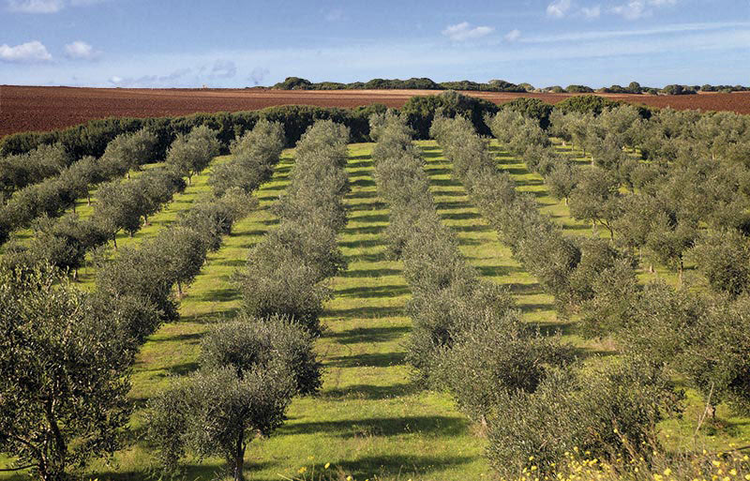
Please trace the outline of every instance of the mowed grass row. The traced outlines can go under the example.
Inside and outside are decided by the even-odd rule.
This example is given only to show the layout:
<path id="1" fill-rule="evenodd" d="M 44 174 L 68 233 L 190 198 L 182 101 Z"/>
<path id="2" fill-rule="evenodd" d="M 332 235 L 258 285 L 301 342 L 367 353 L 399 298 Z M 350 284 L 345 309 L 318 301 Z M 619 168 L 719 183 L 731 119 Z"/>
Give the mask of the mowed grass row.
<path id="1" fill-rule="evenodd" d="M 519 191 L 528 192 L 534 195 L 540 206 L 540 211 L 547 214 L 557 223 L 561 226 L 566 234 L 609 239 L 609 233 L 606 228 L 599 226 L 594 230 L 590 223 L 574 219 L 567 204 L 562 200 L 556 199 L 549 193 L 549 189 L 542 176 L 529 170 L 523 160 L 509 153 L 495 138 L 490 141 L 490 149 L 496 154 L 499 169 L 508 173 L 516 184 Z M 662 280 L 675 287 L 680 283 L 676 272 L 654 262 L 654 272 L 648 272 L 648 265 L 640 265 L 637 272 L 638 277 L 641 282 L 648 282 L 658 279 Z M 591 159 L 583 154 L 582 150 L 570 144 L 563 145 L 559 139 L 552 139 L 554 147 L 558 152 L 570 158 L 583 168 L 589 168 Z M 693 262 L 686 260 L 684 277 L 685 283 L 690 283 L 692 277 L 698 275 Z M 624 196 L 630 194 L 623 191 Z M 648 263 L 643 259 L 643 264 Z"/>
<path id="2" fill-rule="evenodd" d="M 232 287 L 230 278 L 235 269 L 244 265 L 248 251 L 277 221 L 270 213 L 270 206 L 286 188 L 288 174 L 293 164 L 293 150 L 289 149 L 283 152 L 272 179 L 261 187 L 256 194 L 259 204 L 257 209 L 234 226 L 232 233 L 224 238 L 224 242 L 219 251 L 209 254 L 205 265 L 193 284 L 187 289 L 180 303 L 180 319 L 176 322 L 163 325 L 141 348 L 133 371 L 131 395 L 137 409 L 131 419 L 132 447 L 117 453 L 112 463 L 94 462 L 89 471 L 92 478 L 105 479 L 147 479 L 155 468 L 154 459 L 143 438 L 145 433 L 144 418 L 145 402 L 168 386 L 173 376 L 186 374 L 197 368 L 200 338 L 212 323 L 232 317 L 239 307 L 239 296 Z M 179 212 L 190 208 L 193 202 L 210 191 L 207 181 L 210 171 L 210 167 L 194 177 L 192 184 L 150 219 L 150 225 L 143 228 L 132 238 L 124 236 L 124 245 L 136 245 L 177 219 Z M 195 462 L 187 468 L 188 479 L 212 479 L 218 468 L 223 465 L 223 460 L 213 459 L 199 465 Z M 93 287 L 94 268 L 87 268 L 83 277 L 84 287 Z M 29 478 L 20 475 L 0 472 L 0 479 L 20 480 Z M 218 157 L 212 163 L 224 161 L 229 157 Z M 5 463 L 0 457 L 0 467 Z"/>
<path id="3" fill-rule="evenodd" d="M 199 197 L 210 194 L 210 187 L 208 181 L 212 167 L 229 159 L 229 156 L 220 156 L 213 159 L 210 165 L 200 173 L 193 176 L 191 183 L 183 192 L 176 193 L 171 201 L 164 205 L 162 209 L 148 219 L 148 223 L 143 225 L 132 237 L 122 230 L 116 235 L 118 248 L 138 245 L 143 241 L 156 235 L 159 231 L 179 218 L 181 212 L 188 210 Z M 71 207 L 66 210 L 65 214 L 74 213 L 81 219 L 91 218 L 95 209 L 97 187 L 90 191 L 91 204 L 87 198 L 78 198 L 75 203 L 75 210 Z M 79 272 L 78 280 L 85 286 L 90 286 L 95 278 L 95 270 L 91 265 L 92 257 L 90 253 L 87 257 L 88 263 Z M 28 242 L 33 238 L 35 232 L 30 228 L 17 231 L 14 235 L 23 243 Z M 140 171 L 131 171 L 131 180 L 151 169 L 166 165 L 163 163 L 145 164 Z M 2 254 L 4 246 L 0 246 L 0 255 Z M 112 246 L 111 240 L 107 245 Z M 117 254 L 112 250 L 111 255 Z M 129 181 L 123 177 L 124 182 Z"/>
<path id="4" fill-rule="evenodd" d="M 388 223 L 388 209 L 377 195 L 370 156 L 372 144 L 351 145 L 348 169 L 352 190 L 347 196 L 349 223 L 340 236 L 340 246 L 349 263 L 349 269 L 331 282 L 337 296 L 328 306 L 322 323 L 328 328 L 315 345 L 326 368 L 322 390 L 319 396 L 296 399 L 289 410 L 289 421 L 269 439 L 253 441 L 246 454 L 249 479 L 266 480 L 300 477 L 301 467 L 309 473 L 331 462 L 330 470 L 340 470 L 358 479 L 427 480 L 479 479 L 490 471 L 482 455 L 483 441 L 474 435 L 464 416 L 457 412 L 448 396 L 416 389 L 409 381 L 409 371 L 404 362 L 404 344 L 411 325 L 403 310 L 410 295 L 399 262 L 388 259 L 382 234 Z M 201 337 L 213 323 L 233 317 L 240 305 L 239 295 L 229 280 L 234 270 L 244 265 L 249 249 L 278 222 L 270 207 L 287 184 L 294 153 L 286 151 L 271 181 L 258 190 L 259 208 L 237 225 L 219 252 L 210 255 L 206 266 L 181 301 L 181 320 L 164 326 L 143 346 L 134 370 L 132 396 L 138 408 L 131 421 L 133 445 L 117 454 L 114 464 L 94 463 L 88 474 L 99 479 L 146 479 L 158 467 L 143 437 L 145 432 L 144 403 L 167 387 L 173 375 L 184 375 L 196 369 Z M 224 464 L 223 459 L 187 460 L 187 479 L 213 479 Z"/>
<path id="5" fill-rule="evenodd" d="M 555 310 L 553 297 L 544 293 L 534 277 L 527 272 L 513 259 L 509 248 L 499 242 L 496 232 L 487 224 L 469 198 L 462 184 L 451 178 L 452 164 L 445 159 L 439 146 L 433 141 L 419 142 L 427 162 L 426 170 L 430 178 L 431 190 L 445 224 L 453 228 L 460 242 L 461 251 L 482 275 L 509 286 L 526 320 L 550 331 L 559 330 L 563 335 L 563 340 L 571 343 L 580 348 L 583 355 L 605 354 L 606 348 L 595 341 L 586 340 L 575 334 L 575 315 L 570 319 L 559 319 Z M 687 388 L 677 379 L 678 387 L 685 388 L 687 398 L 683 417 L 667 420 L 662 425 L 662 442 L 668 450 L 704 448 L 711 450 L 722 450 L 750 444 L 750 418 L 732 414 L 727 406 L 720 406 L 717 413 L 720 421 L 703 425 L 702 436 L 694 437 L 694 431 L 698 419 L 705 409 L 705 404 L 695 390 Z M 508 171 L 515 182 L 519 191 L 532 192 L 539 203 L 540 210 L 550 215 L 568 235 L 593 235 L 590 225 L 573 219 L 566 205 L 550 196 L 541 176 L 529 171 L 523 162 L 511 156 L 493 140 L 491 146 L 498 159 L 498 168 Z M 664 269 L 657 269 L 656 276 L 676 284 L 676 275 Z M 652 280 L 655 275 L 642 271 L 640 276 L 643 283 Z"/>
<path id="6" fill-rule="evenodd" d="M 304 468 L 308 480 L 313 470 L 321 471 L 326 463 L 331 463 L 329 470 L 339 470 L 357 479 L 424 480 L 451 480 L 478 479 L 489 470 L 482 456 L 482 442 L 470 433 L 469 424 L 455 409 L 447 396 L 418 390 L 409 383 L 409 372 L 404 360 L 404 343 L 411 325 L 403 310 L 410 295 L 399 262 L 387 259 L 385 241 L 382 234 L 388 223 L 388 209 L 378 196 L 372 175 L 371 144 L 350 145 L 349 172 L 351 191 L 344 199 L 348 207 L 348 223 L 340 235 L 340 246 L 349 264 L 347 271 L 332 280 L 335 297 L 328 305 L 322 322 L 326 329 L 316 346 L 325 367 L 324 383 L 319 396 L 294 400 L 289 413 L 289 421 L 269 439 L 255 443 L 248 449 L 248 460 L 258 464 L 250 479 L 303 478 L 299 469 Z"/>

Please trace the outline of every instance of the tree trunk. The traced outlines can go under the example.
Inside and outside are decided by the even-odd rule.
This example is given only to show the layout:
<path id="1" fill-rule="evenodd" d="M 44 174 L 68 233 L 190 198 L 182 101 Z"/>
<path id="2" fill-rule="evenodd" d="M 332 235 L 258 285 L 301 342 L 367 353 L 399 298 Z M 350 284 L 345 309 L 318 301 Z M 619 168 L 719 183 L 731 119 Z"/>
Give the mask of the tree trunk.
<path id="1" fill-rule="evenodd" d="M 113 235 L 113 239 L 114 249 L 117 250 L 117 245 L 116 236 L 117 234 L 116 233 Z"/>
<path id="2" fill-rule="evenodd" d="M 244 460 L 245 446 L 243 442 L 244 434 L 243 430 L 238 437 L 236 445 L 236 449 L 234 459 L 234 481 L 244 481 Z"/>
<path id="3" fill-rule="evenodd" d="M 67 445 L 57 423 L 54 412 L 53 401 L 47 400 L 45 408 L 47 421 L 52 432 L 56 452 L 53 456 L 54 460 L 46 478 L 48 480 L 53 481 L 63 480 L 65 477 L 65 469 L 67 454 Z"/>
<path id="4" fill-rule="evenodd" d="M 183 295 L 183 292 L 181 286 L 181 281 L 178 280 L 177 283 L 177 288 L 178 298 L 181 299 L 182 299 Z"/>
<path id="5" fill-rule="evenodd" d="M 90 206 L 91 206 L 91 198 L 90 194 L 87 194 L 87 205 Z"/>
<path id="6" fill-rule="evenodd" d="M 682 287 L 683 283 L 684 263 L 682 259 L 682 257 L 680 260 L 678 272 L 678 283 L 679 287 Z"/>

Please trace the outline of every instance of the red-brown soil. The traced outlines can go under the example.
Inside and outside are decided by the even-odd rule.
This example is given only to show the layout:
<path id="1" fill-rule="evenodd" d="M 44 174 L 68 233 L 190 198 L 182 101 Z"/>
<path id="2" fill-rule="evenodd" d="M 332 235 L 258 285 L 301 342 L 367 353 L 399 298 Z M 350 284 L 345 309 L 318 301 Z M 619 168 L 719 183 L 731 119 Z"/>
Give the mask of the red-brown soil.
<path id="1" fill-rule="evenodd" d="M 62 128 L 109 116 L 148 117 L 183 115 L 199 112 L 237 111 L 254 110 L 277 105 L 298 104 L 337 107 L 352 107 L 377 103 L 382 103 L 391 107 L 400 107 L 411 97 L 417 95 L 434 95 L 440 92 L 417 90 L 357 90 L 335 91 L 286 91 L 263 89 L 131 89 L 50 87 L 0 86 L 0 136 L 23 131 L 42 131 Z M 724 110 L 750 114 L 750 92 L 728 94 L 714 93 L 680 96 L 623 95 L 605 94 L 608 98 L 619 99 L 638 104 L 679 109 Z M 474 92 L 464 92 L 499 104 L 521 97 L 535 97 L 555 104 L 571 94 L 553 94 Z"/>

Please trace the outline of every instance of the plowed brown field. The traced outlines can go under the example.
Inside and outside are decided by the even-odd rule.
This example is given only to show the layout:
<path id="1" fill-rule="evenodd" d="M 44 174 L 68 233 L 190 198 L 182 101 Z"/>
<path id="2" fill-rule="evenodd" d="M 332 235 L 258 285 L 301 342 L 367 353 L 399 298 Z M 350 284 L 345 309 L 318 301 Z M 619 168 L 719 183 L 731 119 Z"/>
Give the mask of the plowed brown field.
<path id="1" fill-rule="evenodd" d="M 391 107 L 400 107 L 411 97 L 417 95 L 436 95 L 438 91 L 410 90 L 287 91 L 260 89 L 131 89 L 50 87 L 0 86 L 0 136 L 23 131 L 42 131 L 63 128 L 99 118 L 112 116 L 149 117 L 180 115 L 203 112 L 255 110 L 277 105 L 298 104 L 337 107 L 352 107 L 377 103 L 382 103 Z M 706 94 L 679 96 L 604 95 L 609 98 L 661 107 L 669 106 L 678 109 L 724 110 L 750 114 L 750 92 L 726 94 Z M 554 104 L 566 98 L 571 94 L 553 94 L 474 92 L 464 92 L 500 104 L 522 96 L 539 98 Z"/>

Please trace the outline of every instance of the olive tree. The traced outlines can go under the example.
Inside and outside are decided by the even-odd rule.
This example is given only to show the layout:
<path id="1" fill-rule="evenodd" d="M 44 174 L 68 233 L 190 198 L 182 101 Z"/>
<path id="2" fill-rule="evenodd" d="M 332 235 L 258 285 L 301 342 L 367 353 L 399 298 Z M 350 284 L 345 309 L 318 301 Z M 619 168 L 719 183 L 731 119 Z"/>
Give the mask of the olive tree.
<path id="1" fill-rule="evenodd" d="M 200 457 L 219 455 L 226 459 L 230 473 L 235 481 L 244 481 L 244 459 L 247 446 L 257 436 L 268 436 L 284 423 L 286 411 L 295 392 L 293 378 L 287 369 L 278 362 L 244 372 L 242 376 L 238 376 L 236 370 L 230 367 L 199 371 L 149 403 L 149 437 L 157 448 L 159 457 L 168 471 L 174 470 L 180 458 L 189 450 Z"/>
<path id="2" fill-rule="evenodd" d="M 581 172 L 580 180 L 569 196 L 569 203 L 571 214 L 574 218 L 587 221 L 604 226 L 609 232 L 611 237 L 614 238 L 614 221 L 621 216 L 621 195 L 618 190 L 619 184 L 616 177 L 606 171 L 594 167 Z"/>
<path id="3" fill-rule="evenodd" d="M 41 479 L 58 481 L 68 478 L 69 468 L 83 465 L 93 457 L 111 454 L 117 449 L 120 430 L 127 422 L 130 409 L 126 396 L 130 386 L 126 372 L 132 362 L 134 351 L 132 340 L 121 327 L 117 317 L 110 308 L 96 309 L 86 293 L 78 290 L 48 267 L 36 266 L 25 272 L 0 270 L 0 451 L 16 459 L 13 469 L 28 469 Z"/>
<path id="4" fill-rule="evenodd" d="M 166 162 L 171 165 L 188 178 L 190 184 L 192 176 L 200 172 L 207 167 L 213 158 L 219 154 L 220 148 L 220 144 L 217 138 L 217 132 L 204 125 L 193 128 L 189 134 L 179 134 L 168 150 Z"/>
<path id="5" fill-rule="evenodd" d="M 130 170 L 140 170 L 141 165 L 153 160 L 154 152 L 158 139 L 155 134 L 144 128 L 136 132 L 120 134 L 108 143 L 102 158 L 102 162 L 108 169 L 127 173 L 128 179 Z"/>
<path id="6" fill-rule="evenodd" d="M 295 394 L 313 394 L 321 387 L 320 366 L 313 349 L 311 334 L 282 316 L 260 319 L 242 316 L 232 322 L 219 325 L 211 330 L 203 341 L 200 362 L 202 370 L 150 402 L 149 415 L 149 438 L 157 445 L 159 457 L 168 471 L 174 471 L 180 458 L 189 450 L 201 456 L 219 454 L 225 457 L 235 480 L 244 480 L 244 457 L 248 444 L 257 436 L 268 436 L 284 422 L 286 409 Z"/>
<path id="7" fill-rule="evenodd" d="M 727 293 L 731 296 L 737 296 L 746 291 L 750 285 L 750 245 L 747 238 L 738 231 L 711 232 L 702 235 L 688 254 L 697 261 L 698 269 L 706 278 L 712 288 L 718 291 Z"/>

